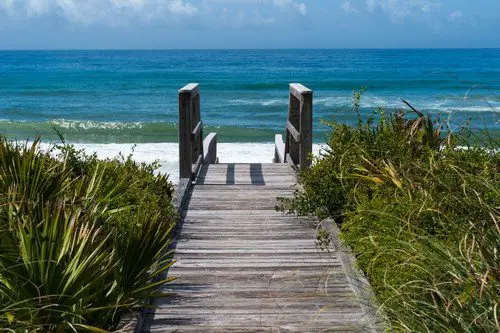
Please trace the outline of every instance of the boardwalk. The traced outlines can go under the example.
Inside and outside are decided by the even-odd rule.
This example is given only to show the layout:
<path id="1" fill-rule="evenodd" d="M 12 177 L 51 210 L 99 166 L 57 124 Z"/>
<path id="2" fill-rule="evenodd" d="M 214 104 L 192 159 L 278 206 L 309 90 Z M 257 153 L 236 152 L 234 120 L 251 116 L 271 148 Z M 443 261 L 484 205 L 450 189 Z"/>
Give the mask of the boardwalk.
<path id="1" fill-rule="evenodd" d="M 214 164 L 203 166 L 192 190 L 180 236 L 175 253 L 176 263 L 168 274 L 179 278 L 175 283 L 164 286 L 163 291 L 171 293 L 171 297 L 160 301 L 149 330 L 153 332 L 304 332 L 359 331 L 366 329 L 362 310 L 344 273 L 336 253 L 321 252 L 316 248 L 315 239 L 317 220 L 287 216 L 275 210 L 276 196 L 292 196 L 296 182 L 295 171 L 287 164 Z"/>
<path id="2" fill-rule="evenodd" d="M 291 197 L 297 189 L 297 171 L 309 168 L 311 164 L 313 120 L 312 113 L 312 91 L 300 84 L 290 84 L 288 119 L 285 125 L 285 141 L 281 133 L 275 136 L 275 154 L 266 158 L 275 162 L 266 164 L 220 164 L 217 155 L 217 133 L 210 133 L 204 139 L 199 85 L 192 83 L 179 90 L 179 181 L 173 202 L 182 216 L 175 249 L 175 263 L 167 274 L 178 279 L 161 287 L 170 296 L 154 300 L 155 310 L 147 315 L 145 320 L 139 319 L 135 332 L 315 332 L 377 331 L 372 309 L 367 304 L 371 295 L 368 284 L 355 268 L 354 259 L 338 240 L 338 230 L 332 221 L 319 222 L 316 218 L 292 216 L 276 211 L 277 197 Z M 323 231 L 327 231 L 332 245 L 324 252 L 316 247 L 316 231 L 320 223 Z"/>

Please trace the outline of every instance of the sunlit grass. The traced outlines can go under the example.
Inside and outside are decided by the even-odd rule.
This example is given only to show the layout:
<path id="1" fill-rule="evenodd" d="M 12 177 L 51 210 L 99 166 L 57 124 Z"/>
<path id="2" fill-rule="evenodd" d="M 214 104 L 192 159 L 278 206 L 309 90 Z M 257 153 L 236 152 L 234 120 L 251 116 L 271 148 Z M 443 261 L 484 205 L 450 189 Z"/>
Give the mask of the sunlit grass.
<path id="1" fill-rule="evenodd" d="M 166 249 L 170 241 L 170 233 L 176 218 L 170 203 L 172 187 L 166 176 L 153 176 L 154 165 L 136 165 L 130 158 L 100 161 L 94 156 L 87 156 L 67 145 L 61 146 L 60 158 L 52 158 L 50 154 L 39 149 L 39 139 L 31 144 L 19 145 L 0 139 L 0 327 L 15 331 L 58 331 L 113 329 L 123 314 L 144 305 L 147 300 L 155 294 L 160 275 L 171 263 Z"/>
<path id="2" fill-rule="evenodd" d="M 302 215 L 307 214 L 333 218 L 341 228 L 343 240 L 353 249 L 359 266 L 368 277 L 376 296 L 376 302 L 390 330 L 416 332 L 500 332 L 500 140 L 486 132 L 473 132 L 465 128 L 457 133 L 453 133 L 409 104 L 411 116 L 400 110 L 388 113 L 379 108 L 370 120 L 362 120 L 358 113 L 358 124 L 352 126 L 334 122 L 324 122 L 331 127 L 325 152 L 315 159 L 311 169 L 302 173 L 299 179 L 305 191 L 297 192 L 293 200 L 283 199 L 283 208 Z M 360 94 L 355 94 L 354 113 L 359 105 Z"/>

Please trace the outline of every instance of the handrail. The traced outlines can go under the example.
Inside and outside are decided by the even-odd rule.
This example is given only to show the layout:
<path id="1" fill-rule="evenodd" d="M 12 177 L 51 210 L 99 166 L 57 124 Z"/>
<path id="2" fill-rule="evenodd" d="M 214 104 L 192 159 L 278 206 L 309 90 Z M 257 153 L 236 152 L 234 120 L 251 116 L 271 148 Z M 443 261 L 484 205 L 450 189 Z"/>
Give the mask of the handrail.
<path id="1" fill-rule="evenodd" d="M 211 133 L 205 138 L 204 143 L 204 153 L 205 151 L 204 159 L 205 163 L 210 164 L 214 164 L 218 163 L 217 150 L 217 134 L 215 133 Z"/>
<path id="2" fill-rule="evenodd" d="M 217 163 L 216 153 L 217 137 L 215 133 L 211 133 L 207 138 L 209 141 L 207 145 L 203 140 L 203 122 L 201 121 L 199 83 L 190 83 L 179 90 L 179 179 L 185 178 L 194 179 L 199 170 L 204 163 Z M 211 150 L 209 160 L 204 153 L 204 146 L 208 146 Z"/>
<path id="3" fill-rule="evenodd" d="M 287 121 L 287 125 L 286 128 L 291 135 L 294 139 L 296 143 L 300 143 L 301 139 L 299 131 L 297 130 L 293 124 L 289 121 Z"/>
<path id="4" fill-rule="evenodd" d="M 313 111 L 312 105 L 313 95 L 313 91 L 299 83 L 290 83 L 289 100 L 289 106 L 288 119 L 286 125 L 285 143 L 283 143 L 283 139 L 281 135 L 276 135 L 275 140 L 275 154 L 274 163 L 290 163 L 296 166 L 300 169 L 308 168 L 311 164 L 312 145 L 313 123 L 312 113 Z"/>
<path id="5" fill-rule="evenodd" d="M 282 134 L 276 134 L 275 139 L 275 152 L 274 163 L 285 163 L 285 145 L 283 141 Z"/>
<path id="6" fill-rule="evenodd" d="M 201 133 L 203 128 L 203 125 L 201 121 L 199 121 L 192 133 L 192 141 L 193 141 L 200 136 Z"/>

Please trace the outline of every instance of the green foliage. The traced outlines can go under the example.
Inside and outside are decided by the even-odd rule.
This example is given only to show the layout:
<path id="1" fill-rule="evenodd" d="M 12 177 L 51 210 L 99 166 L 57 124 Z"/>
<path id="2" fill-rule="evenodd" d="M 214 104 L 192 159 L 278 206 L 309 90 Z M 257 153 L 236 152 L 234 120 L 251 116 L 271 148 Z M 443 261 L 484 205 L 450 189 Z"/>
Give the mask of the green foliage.
<path id="1" fill-rule="evenodd" d="M 401 109 L 387 115 L 379 108 L 371 119 L 363 122 L 358 113 L 358 124 L 353 126 L 332 122 L 326 122 L 331 128 L 325 153 L 315 159 L 312 168 L 299 175 L 304 192 L 297 192 L 292 200 L 283 199 L 283 209 L 303 215 L 308 214 L 334 218 L 341 228 L 341 237 L 355 252 L 359 266 L 367 275 L 390 330 L 418 332 L 500 332 L 500 148 L 498 138 L 492 138 L 485 134 L 477 135 L 465 129 L 458 133 L 445 136 L 440 125 L 407 103 L 415 117 L 409 117 Z M 353 111 L 357 111 L 360 95 L 355 94 Z"/>
<path id="2" fill-rule="evenodd" d="M 176 215 L 170 204 L 172 186 L 167 177 L 154 175 L 155 165 L 137 164 L 130 157 L 101 161 L 94 155 L 88 156 L 63 143 L 58 159 L 39 149 L 39 140 L 22 146 L 8 142 L 2 138 L 0 144 L 0 326 L 12 331 L 94 331 L 113 329 L 122 315 L 128 311 L 144 306 L 146 301 L 155 294 L 157 285 L 165 281 L 158 279 L 171 263 L 169 254 L 165 251 L 170 241 L 170 233 L 176 221 Z"/>

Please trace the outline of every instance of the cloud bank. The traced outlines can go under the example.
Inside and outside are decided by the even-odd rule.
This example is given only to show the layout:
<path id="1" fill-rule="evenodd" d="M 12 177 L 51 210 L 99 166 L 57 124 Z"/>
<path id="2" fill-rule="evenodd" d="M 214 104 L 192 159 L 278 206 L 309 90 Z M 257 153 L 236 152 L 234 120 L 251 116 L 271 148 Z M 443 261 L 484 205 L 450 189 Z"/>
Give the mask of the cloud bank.
<path id="1" fill-rule="evenodd" d="M 155 19 L 178 15 L 189 16 L 195 15 L 198 9 L 193 3 L 188 0 L 0 0 L 0 12 L 3 10 L 9 15 L 25 16 L 31 18 L 49 15 L 54 15 L 62 17 L 72 22 L 87 25 L 98 22 L 112 25 L 117 24 L 132 20 L 136 20 L 149 21 Z"/>
<path id="2" fill-rule="evenodd" d="M 99 23 L 112 26 L 124 24 L 131 22 L 146 22 L 166 20 L 175 20 L 181 17 L 195 16 L 203 11 L 208 13 L 213 11 L 212 6 L 223 4 L 228 7 L 242 5 L 247 5 L 255 7 L 263 5 L 290 11 L 294 11 L 300 15 L 307 16 L 307 7 L 305 3 L 294 0 L 0 0 L 0 14 L 3 12 L 10 16 L 25 18 L 35 18 L 45 16 L 54 16 L 61 17 L 73 23 L 88 25 Z M 239 11 L 239 15 L 249 15 Z"/>
<path id="3" fill-rule="evenodd" d="M 379 11 L 385 14 L 394 21 L 399 21 L 403 20 L 407 17 L 415 15 L 429 14 L 433 12 L 442 5 L 439 0 L 366 0 L 354 1 L 346 0 L 341 2 L 340 7 L 344 12 L 359 13 L 362 9 L 369 13 L 373 13 Z"/>

